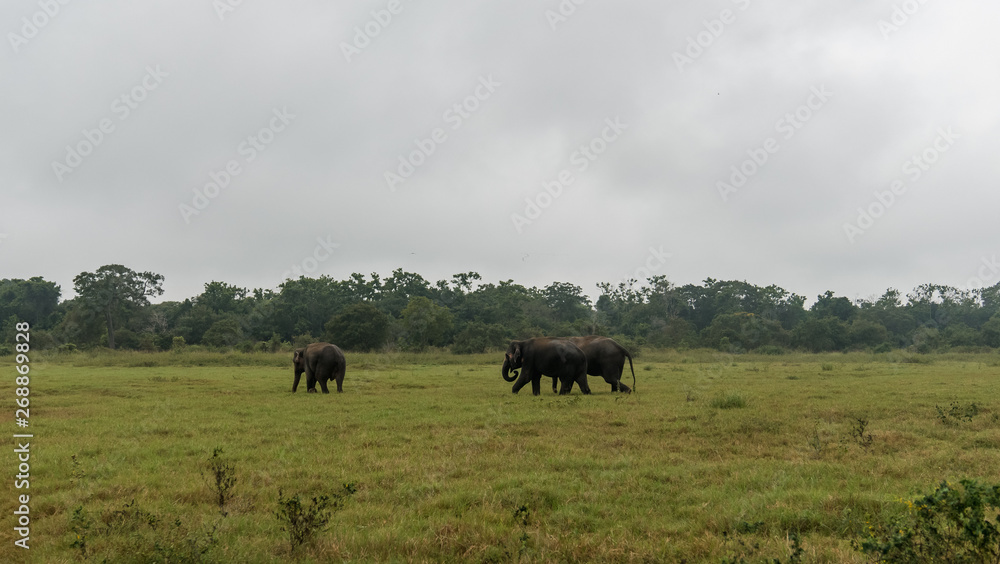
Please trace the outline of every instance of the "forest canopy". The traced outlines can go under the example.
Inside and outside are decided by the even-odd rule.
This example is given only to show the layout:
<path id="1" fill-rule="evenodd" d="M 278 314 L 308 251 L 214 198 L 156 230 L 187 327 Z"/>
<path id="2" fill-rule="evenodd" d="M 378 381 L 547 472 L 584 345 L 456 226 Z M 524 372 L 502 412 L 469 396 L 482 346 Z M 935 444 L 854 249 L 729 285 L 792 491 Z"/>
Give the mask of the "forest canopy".
<path id="1" fill-rule="evenodd" d="M 326 340 L 353 351 L 449 349 L 456 353 L 474 353 L 503 348 L 510 339 L 595 334 L 613 336 L 628 346 L 674 348 L 706 347 L 737 353 L 751 350 L 776 355 L 786 350 L 825 351 L 866 350 L 880 352 L 906 347 L 917 352 L 1000 347 L 1000 285 L 972 290 L 934 284 L 920 285 L 905 296 L 890 287 L 878 298 L 852 300 L 827 290 L 806 309 L 806 298 L 774 285 L 763 287 L 741 281 L 706 279 L 700 284 L 674 285 L 664 276 L 654 276 L 641 283 L 598 284 L 599 296 L 594 304 L 580 286 L 558 281 L 542 288 L 521 286 L 512 280 L 489 283 L 472 271 L 432 283 L 418 274 L 397 269 L 389 276 L 353 274 L 341 281 L 328 277 L 288 279 L 276 289 L 247 289 L 219 281 L 206 282 L 202 294 L 181 301 L 149 302 L 148 298 L 162 294 L 163 276 L 149 272 L 138 273 L 121 265 L 107 265 L 75 277 L 76 298 L 61 301 L 61 287 L 40 277 L 0 280 L 0 331 L 4 343 L 11 343 L 17 321 L 31 323 L 33 348 L 87 349 L 101 347 L 154 351 L 196 344 L 210 349 L 279 350 L 284 346 Z"/>

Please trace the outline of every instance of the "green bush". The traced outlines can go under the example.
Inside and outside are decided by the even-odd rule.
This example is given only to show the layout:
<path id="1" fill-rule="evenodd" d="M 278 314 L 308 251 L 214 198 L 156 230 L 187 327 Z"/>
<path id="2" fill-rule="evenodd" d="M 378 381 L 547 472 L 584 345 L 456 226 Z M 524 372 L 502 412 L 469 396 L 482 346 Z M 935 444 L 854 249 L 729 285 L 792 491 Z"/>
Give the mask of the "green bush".
<path id="1" fill-rule="evenodd" d="M 709 405 L 714 408 L 721 409 L 725 409 L 742 408 L 746 407 L 747 403 L 744 397 L 739 392 L 731 392 L 722 396 L 718 396 L 712 399 Z"/>
<path id="2" fill-rule="evenodd" d="M 332 317 L 324 327 L 326 340 L 337 345 L 344 350 L 364 352 L 381 349 L 389 339 L 389 332 L 392 319 L 389 315 L 370 303 L 362 302 L 347 307 L 343 311 Z"/>
<path id="3" fill-rule="evenodd" d="M 933 493 L 905 503 L 908 508 L 904 516 L 891 522 L 888 526 L 870 527 L 868 536 L 858 544 L 862 552 L 872 556 L 876 562 L 910 563 L 946 562 L 955 564 L 997 562 L 1000 557 L 1000 530 L 996 527 L 1000 516 L 1000 486 L 983 485 L 974 480 L 960 480 L 960 489 L 947 482 L 942 482 Z"/>
<path id="4" fill-rule="evenodd" d="M 451 349 L 454 354 L 473 354 L 486 352 L 491 349 L 503 349 L 507 344 L 503 327 L 498 325 L 489 325 L 479 322 L 471 322 L 455 336 Z"/>

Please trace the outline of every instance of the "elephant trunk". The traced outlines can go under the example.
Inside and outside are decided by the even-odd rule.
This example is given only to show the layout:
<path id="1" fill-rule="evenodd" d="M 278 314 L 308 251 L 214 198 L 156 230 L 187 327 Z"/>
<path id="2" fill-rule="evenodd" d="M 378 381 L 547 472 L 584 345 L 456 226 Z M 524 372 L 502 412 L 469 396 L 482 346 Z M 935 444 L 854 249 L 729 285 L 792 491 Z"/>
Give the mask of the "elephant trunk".
<path id="1" fill-rule="evenodd" d="M 505 359 L 502 368 L 502 375 L 503 379 L 507 382 L 513 382 L 517 379 L 518 375 L 517 369 L 510 373 L 510 364 L 509 359 Z M 508 377 L 508 373 L 512 374 Z"/>

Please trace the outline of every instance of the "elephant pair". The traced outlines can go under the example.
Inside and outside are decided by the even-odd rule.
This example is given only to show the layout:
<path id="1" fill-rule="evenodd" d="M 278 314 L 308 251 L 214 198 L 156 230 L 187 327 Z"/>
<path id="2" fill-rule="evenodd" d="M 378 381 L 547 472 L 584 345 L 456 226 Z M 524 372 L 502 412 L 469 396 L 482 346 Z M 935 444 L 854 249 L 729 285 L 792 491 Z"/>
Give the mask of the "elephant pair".
<path id="1" fill-rule="evenodd" d="M 328 343 L 312 343 L 306 347 L 295 350 L 293 355 L 294 377 L 292 392 L 296 392 L 302 373 L 306 373 L 307 393 L 317 393 L 316 386 L 318 381 L 323 393 L 330 393 L 327 384 L 328 380 L 335 380 L 337 385 L 337 391 L 342 393 L 342 385 L 346 370 L 346 362 L 343 352 L 335 345 Z"/>
<path id="2" fill-rule="evenodd" d="M 569 394 L 574 382 L 578 383 L 584 395 L 590 393 L 586 375 L 602 376 L 611 386 L 613 391 L 632 392 L 631 388 L 621 382 L 625 358 L 628 359 L 635 386 L 635 377 L 632 357 L 626 349 L 612 339 L 600 336 L 539 338 L 522 341 L 512 341 L 506 353 L 501 376 L 508 382 L 516 382 L 511 390 L 516 393 L 530 380 L 534 395 L 539 395 L 541 375 L 553 377 L 553 392 L 555 392 L 557 380 L 562 382 L 559 394 Z M 517 369 L 522 370 L 519 377 Z M 513 370 L 513 376 L 507 376 Z"/>

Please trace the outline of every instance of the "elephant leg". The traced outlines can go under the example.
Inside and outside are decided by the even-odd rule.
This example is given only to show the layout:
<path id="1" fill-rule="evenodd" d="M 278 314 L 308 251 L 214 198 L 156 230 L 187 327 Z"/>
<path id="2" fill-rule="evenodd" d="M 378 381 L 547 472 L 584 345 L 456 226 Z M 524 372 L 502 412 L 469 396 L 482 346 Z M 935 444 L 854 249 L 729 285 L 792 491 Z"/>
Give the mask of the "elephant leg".
<path id="1" fill-rule="evenodd" d="M 588 382 L 586 373 L 584 372 L 578 376 L 576 380 L 580 387 L 582 393 L 586 395 L 591 394 L 591 390 L 590 390 Z"/>
<path id="2" fill-rule="evenodd" d="M 558 379 L 554 377 L 552 379 L 552 389 L 553 393 L 557 393 L 557 385 Z"/>
<path id="3" fill-rule="evenodd" d="M 532 380 L 531 376 L 529 371 L 522 369 L 520 374 L 512 387 L 512 393 L 517 394 L 528 382 Z"/>
<path id="4" fill-rule="evenodd" d="M 307 391 L 316 392 L 316 387 L 317 381 L 315 373 L 310 370 L 306 370 L 307 382 Z"/>
<path id="5" fill-rule="evenodd" d="M 570 377 L 561 378 L 561 385 L 559 395 L 566 395 L 570 393 L 572 389 L 573 385 L 573 381 Z"/>
<path id="6" fill-rule="evenodd" d="M 342 370 L 336 374 L 335 378 L 337 386 L 338 393 L 342 393 L 342 385 L 345 375 L 345 371 Z"/>
<path id="7" fill-rule="evenodd" d="M 541 379 L 542 375 L 540 374 L 532 379 L 532 391 L 534 396 L 540 395 L 541 385 Z"/>
<path id="8" fill-rule="evenodd" d="M 294 375 L 293 385 L 292 392 L 295 393 L 299 384 L 301 377 L 301 373 Z"/>
<path id="9" fill-rule="evenodd" d="M 327 384 L 327 380 L 329 380 L 325 377 L 321 377 L 320 379 L 319 377 L 319 383 L 323 393 L 326 394 L 330 393 Z"/>

